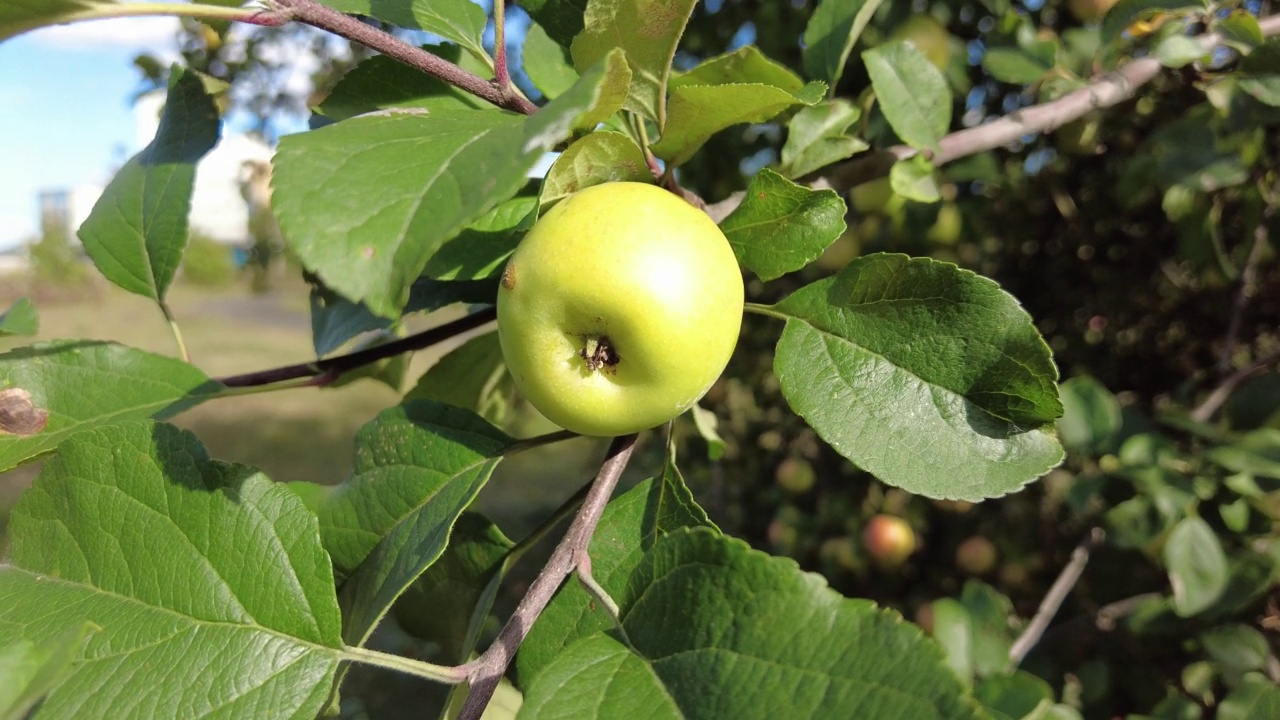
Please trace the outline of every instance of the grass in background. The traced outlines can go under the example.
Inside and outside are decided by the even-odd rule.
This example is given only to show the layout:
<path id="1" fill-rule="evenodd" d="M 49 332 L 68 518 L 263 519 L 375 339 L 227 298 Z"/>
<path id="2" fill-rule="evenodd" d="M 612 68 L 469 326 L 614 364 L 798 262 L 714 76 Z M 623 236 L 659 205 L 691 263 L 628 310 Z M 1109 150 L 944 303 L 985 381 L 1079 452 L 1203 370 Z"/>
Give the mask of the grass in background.
<path id="1" fill-rule="evenodd" d="M 213 400 L 169 420 L 194 432 L 214 457 L 259 468 L 276 481 L 300 480 L 330 484 L 346 479 L 351 469 L 356 431 L 382 410 L 399 402 L 400 394 L 379 382 L 362 380 L 335 389 L 302 388 Z M 193 362 L 213 378 L 313 360 L 306 287 L 297 280 L 266 296 L 254 296 L 241 284 L 219 291 L 178 283 L 170 291 L 169 304 L 179 323 Z M 521 454 L 503 463 L 476 507 L 518 539 L 593 475 L 604 448 L 600 441 L 581 439 Z M 173 337 L 154 303 L 102 283 L 87 300 L 37 302 L 41 325 L 39 337 L 0 339 L 0 351 L 38 341 L 67 338 L 110 340 L 155 353 L 176 356 Z M 14 500 L 39 472 L 38 462 L 0 475 L 0 532 Z M 415 353 L 403 389 L 409 390 L 421 374 L 453 345 L 445 345 Z M 555 429 L 544 420 L 521 413 L 518 435 L 527 436 Z M 429 324 L 420 319 L 417 329 Z"/>

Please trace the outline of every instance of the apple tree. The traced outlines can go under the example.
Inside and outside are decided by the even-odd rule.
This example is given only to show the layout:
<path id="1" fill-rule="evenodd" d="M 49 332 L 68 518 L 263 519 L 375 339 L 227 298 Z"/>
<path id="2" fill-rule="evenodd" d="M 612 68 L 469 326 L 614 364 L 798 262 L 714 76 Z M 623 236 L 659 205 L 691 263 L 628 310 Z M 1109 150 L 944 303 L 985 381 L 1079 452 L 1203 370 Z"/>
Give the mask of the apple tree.
<path id="1" fill-rule="evenodd" d="M 35 343 L 0 354 L 0 471 L 42 459 L 44 468 L 13 510 L 0 585 L 0 706 L 6 717 L 311 717 L 353 713 L 343 702 L 355 667 L 428 680 L 445 692 L 403 696 L 416 713 L 445 717 L 878 718 L 1280 717 L 1274 592 L 1280 569 L 1276 348 L 1274 297 L 1265 302 L 1280 159 L 1272 130 L 1280 121 L 1280 19 L 1259 2 L 719 2 L 608 0 L 518 2 L 530 20 L 515 64 L 508 49 L 511 7 L 458 0 L 278 0 L 183 3 L 9 0 L 0 4 L 0 40 L 45 25 L 141 14 L 180 15 L 208 50 L 234 26 L 317 29 L 364 49 L 311 104 L 312 130 L 281 138 L 274 162 L 272 210 L 310 285 L 316 359 L 231 377 L 210 377 L 189 357 L 166 297 L 185 248 L 196 162 L 218 142 L 230 81 L 188 47 L 185 65 L 145 68 L 169 94 L 156 139 L 121 169 L 78 234 L 105 278 L 154 302 L 174 330 L 173 356 L 87 339 Z M 210 457 L 197 437 L 164 421 L 200 403 L 301 386 L 324 387 L 386 371 L 385 361 L 471 334 L 355 437 L 355 466 L 340 486 L 274 482 L 258 469 Z M 472 506 L 501 462 L 581 435 L 605 437 L 596 475 L 529 535 L 515 539 Z M 556 542 L 510 612 L 496 600 L 544 537 Z M 518 437 L 507 410 L 527 402 L 569 430 Z M 395 617 L 428 651 L 396 654 L 371 641 Z M 37 309 L 23 300 L 0 315 L 0 334 L 33 335 Z M 633 290 L 644 272 L 684 314 Z M 654 371 L 629 375 L 642 347 L 658 349 Z M 1188 315 L 1208 287 L 1229 301 Z M 1212 361 L 1174 356 L 1197 340 Z M 425 318 L 432 328 L 406 335 L 402 324 Z M 615 493 L 625 470 L 646 478 Z"/>

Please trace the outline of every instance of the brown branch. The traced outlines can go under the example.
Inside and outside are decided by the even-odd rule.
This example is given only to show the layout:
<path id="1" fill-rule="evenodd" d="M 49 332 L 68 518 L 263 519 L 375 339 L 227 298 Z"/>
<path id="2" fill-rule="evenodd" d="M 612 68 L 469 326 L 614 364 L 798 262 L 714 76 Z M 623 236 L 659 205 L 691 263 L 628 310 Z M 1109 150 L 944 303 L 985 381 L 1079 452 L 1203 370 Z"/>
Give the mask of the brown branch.
<path id="1" fill-rule="evenodd" d="M 1272 365 L 1280 361 L 1280 350 L 1268 354 L 1224 379 L 1206 398 L 1202 403 L 1192 410 L 1189 416 L 1192 420 L 1202 423 L 1209 421 L 1241 383 Z"/>
<path id="2" fill-rule="evenodd" d="M 422 349 L 449 339 L 490 322 L 496 318 L 496 308 L 487 308 L 451 322 L 402 339 L 345 355 L 223 378 L 216 381 L 227 387 L 257 387 L 293 379 L 312 378 L 315 385 L 325 385 L 347 372 L 402 353 Z"/>
<path id="3" fill-rule="evenodd" d="M 517 93 L 511 93 L 498 83 L 488 81 L 463 69 L 458 66 L 377 28 L 324 6 L 313 0 L 269 0 L 275 11 L 289 18 L 327 31 L 367 47 L 478 97 L 498 107 L 528 115 L 533 114 L 538 108 Z"/>
<path id="4" fill-rule="evenodd" d="M 1155 57 L 1143 57 L 1129 62 L 1116 69 L 1095 79 L 1082 88 L 1055 100 L 1023 108 L 984 124 L 952 133 L 940 140 L 938 152 L 930 158 L 937 166 L 982 152 L 1007 146 L 1031 135 L 1048 132 L 1097 110 L 1112 107 L 1135 96 L 1138 89 L 1158 76 L 1163 68 Z M 830 187 L 842 193 L 860 184 L 887 176 L 893 163 L 917 155 L 917 150 L 905 145 L 899 145 L 877 152 L 865 153 L 841 164 L 828 167 L 809 183 L 814 187 Z M 742 195 L 738 193 L 707 208 L 713 218 L 722 219 L 741 203 Z M 1268 37 L 1280 34 L 1280 15 L 1260 18 L 1261 33 Z M 1215 32 L 1195 37 L 1206 53 L 1223 44 L 1224 38 Z"/>
<path id="5" fill-rule="evenodd" d="M 1070 592 L 1075 586 L 1087 565 L 1091 551 L 1102 543 L 1105 538 L 1105 532 L 1100 528 L 1094 527 L 1073 551 L 1071 558 L 1051 587 L 1042 601 L 1035 615 L 1023 632 L 1012 645 L 1009 652 L 1009 670 L 1015 669 L 1040 639 Z"/>
<path id="6" fill-rule="evenodd" d="M 1226 336 L 1219 360 L 1218 367 L 1219 374 L 1224 375 L 1231 371 L 1232 359 L 1236 347 L 1243 318 L 1256 285 L 1257 267 L 1269 242 L 1267 224 L 1273 209 L 1269 207 L 1255 228 L 1253 242 L 1240 278 L 1240 285 L 1234 298 Z"/>
<path id="7" fill-rule="evenodd" d="M 633 451 L 637 436 L 633 434 L 613 439 L 605 460 L 572 524 L 498 636 L 486 652 L 467 666 L 470 689 L 457 720 L 476 720 L 480 719 L 506 669 L 535 622 L 564 581 L 583 560 L 599 520 Z"/>

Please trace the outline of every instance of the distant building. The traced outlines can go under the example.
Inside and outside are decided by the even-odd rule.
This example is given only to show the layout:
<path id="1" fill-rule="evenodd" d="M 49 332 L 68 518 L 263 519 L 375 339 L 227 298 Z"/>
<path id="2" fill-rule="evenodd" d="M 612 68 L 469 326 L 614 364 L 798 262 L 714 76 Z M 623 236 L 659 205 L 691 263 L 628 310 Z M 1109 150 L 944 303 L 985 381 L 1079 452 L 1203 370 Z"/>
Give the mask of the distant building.
<path id="1" fill-rule="evenodd" d="M 246 164 L 269 166 L 273 155 L 273 149 L 263 141 L 244 133 L 223 138 L 198 164 L 189 220 L 192 232 L 229 245 L 247 246 L 252 243 L 249 230 L 249 208 L 242 191 Z M 88 216 L 104 188 L 96 185 L 81 185 L 69 188 L 53 188 L 40 191 L 38 197 L 42 233 L 58 227 L 78 229 Z M 136 136 L 139 148 L 144 147 L 155 137 L 165 97 L 161 90 L 139 98 L 135 106 Z"/>

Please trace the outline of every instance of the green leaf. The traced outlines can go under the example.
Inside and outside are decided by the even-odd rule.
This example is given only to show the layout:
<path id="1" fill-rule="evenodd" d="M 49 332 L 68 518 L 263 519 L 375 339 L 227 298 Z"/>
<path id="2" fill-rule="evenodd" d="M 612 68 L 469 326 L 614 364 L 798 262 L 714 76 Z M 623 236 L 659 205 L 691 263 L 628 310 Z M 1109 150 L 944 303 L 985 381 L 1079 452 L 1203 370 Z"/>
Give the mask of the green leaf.
<path id="1" fill-rule="evenodd" d="M 813 105 L 821 99 L 827 88 L 820 83 L 810 83 L 794 93 L 771 85 L 752 83 L 746 84 L 703 85 L 683 85 L 674 89 L 669 100 L 669 119 L 661 139 L 652 148 L 654 154 L 673 165 L 680 165 L 689 159 L 715 133 L 737 124 L 764 122 L 797 105 Z"/>
<path id="2" fill-rule="evenodd" d="M 861 138 L 848 134 L 848 130 L 861 118 L 861 110 L 847 101 L 838 99 L 823 102 L 811 107 L 802 108 L 793 116 L 788 126 L 787 140 L 781 152 L 781 172 L 788 177 L 795 178 L 803 176 L 867 149 L 869 145 Z"/>
<path id="3" fill-rule="evenodd" d="M 581 71 L 594 65 L 616 49 L 623 50 L 631 71 L 630 84 L 624 107 L 656 122 L 661 132 L 666 123 L 667 114 L 665 102 L 669 74 L 676 47 L 694 7 L 696 0 L 588 0 L 582 32 L 573 39 L 571 53 L 576 68 Z"/>
<path id="4" fill-rule="evenodd" d="M 387 329 L 393 324 L 389 319 L 380 317 L 372 313 L 365 305 L 348 300 L 330 290 L 320 282 L 312 285 L 310 296 L 310 307 L 313 344 L 317 357 L 322 357 L 335 351 L 357 336 L 366 332 Z"/>
<path id="5" fill-rule="evenodd" d="M 28 298 L 21 298 L 0 315 L 0 337 L 19 335 L 34 335 L 38 332 L 39 324 L 39 318 L 34 304 Z"/>
<path id="6" fill-rule="evenodd" d="M 94 11 L 108 10 L 117 3 L 113 0 L 5 0 L 0 6 L 0 42 L 27 31 L 45 26 L 68 22 L 84 17 L 93 17 L 97 15 Z"/>
<path id="7" fill-rule="evenodd" d="M 0 645 L 0 678 L 5 678 L 0 688 L 0 720 L 22 720 L 50 692 L 70 675 L 73 663 L 80 654 L 86 639 L 96 629 L 88 622 L 72 626 L 39 645 L 24 639 Z"/>
<path id="8" fill-rule="evenodd" d="M 1241 624 L 1230 624 L 1209 629 L 1200 635 L 1200 640 L 1209 656 L 1222 668 L 1241 674 L 1256 670 L 1261 671 L 1265 670 L 1270 651 L 1266 637 L 1255 628 Z"/>
<path id="9" fill-rule="evenodd" d="M 40 344 L 0 354 L 0 399 L 7 411 L 0 415 L 0 471 L 11 469 L 22 462 L 55 450 L 64 439 L 79 431 L 134 419 L 171 416 L 216 396 L 224 389 L 196 368 L 184 362 L 111 343 L 92 341 L 62 341 Z M 19 431 L 5 425 L 11 417 L 32 417 L 34 432 Z"/>
<path id="10" fill-rule="evenodd" d="M 141 421 L 83 432 L 65 442 L 15 508 L 10 526 L 12 567 L 0 568 L 0 645 L 21 638 L 40 645 L 87 621 L 100 628 L 89 640 L 70 678 L 51 693 L 39 713 L 45 718 L 257 716 L 267 706 L 276 717 L 312 717 L 320 711 L 339 661 L 340 621 L 329 560 L 321 546 L 315 518 L 290 491 L 249 468 L 210 461 L 195 436 L 170 426 Z"/>
<path id="11" fill-rule="evenodd" d="M 920 150 L 934 149 L 950 127 L 952 109 L 951 94 L 944 77 L 922 52 L 909 42 L 898 41 L 873 48 L 862 53 L 878 102 L 885 117 L 896 133 L 906 143 Z"/>
<path id="12" fill-rule="evenodd" d="M 939 647 L 894 613 L 877 609 L 871 602 L 840 597 L 818 576 L 799 571 L 794 562 L 749 549 L 746 544 L 705 529 L 678 530 L 659 539 L 634 572 L 620 601 L 623 639 L 600 631 L 566 647 L 526 688 L 522 719 L 643 717 L 650 720 L 697 718 L 858 718 L 862 720 L 936 720 L 986 717 L 944 663 Z"/>
<path id="13" fill-rule="evenodd" d="M 957 600 L 950 598 L 943 598 L 933 602 L 931 606 L 933 611 L 933 626 L 932 635 L 941 645 L 945 651 L 947 664 L 957 676 L 967 683 L 972 683 L 975 675 L 973 653 L 973 622 L 968 609 Z"/>
<path id="14" fill-rule="evenodd" d="M 567 49 L 578 34 L 583 30 L 585 12 L 588 4 L 587 0 L 520 0 L 519 5 L 543 28 L 550 39 Z"/>
<path id="15" fill-rule="evenodd" d="M 1257 17 L 1244 10 L 1237 10 L 1213 25 L 1213 29 L 1224 37 L 1225 41 L 1239 49 L 1247 51 L 1263 44 L 1266 40 L 1258 21 Z"/>
<path id="16" fill-rule="evenodd" d="M 1187 0 L 1122 0 L 1111 8 L 1103 19 L 1100 31 L 1103 43 L 1110 43 L 1120 38 L 1126 29 L 1135 22 L 1162 14 L 1194 11 L 1207 9 L 1208 3 L 1204 0 L 1194 2 Z"/>
<path id="17" fill-rule="evenodd" d="M 803 34 L 804 48 L 802 58 L 805 71 L 811 78 L 823 81 L 834 91 L 838 84 L 853 46 L 880 5 L 882 0 L 824 0 L 818 4 Z"/>
<path id="18" fill-rule="evenodd" d="M 947 263 L 898 255 L 879 254 L 853 260 L 840 274 L 802 288 L 769 311 L 787 321 L 775 358 L 775 370 L 788 403 L 837 451 L 884 482 L 927 496 L 976 500 L 1012 492 L 1060 462 L 1063 452 L 1051 433 L 1039 428 L 1062 414 L 1055 383 L 1057 374 L 1048 349 L 1024 310 L 992 281 Z"/>
<path id="19" fill-rule="evenodd" d="M 405 396 L 405 400 L 430 400 L 469 410 L 496 424 L 502 424 L 514 402 L 515 386 L 505 364 L 496 331 L 473 337 L 444 356 L 423 374 L 414 388 Z"/>
<path id="20" fill-rule="evenodd" d="M 404 28 L 425 30 L 459 45 L 483 63 L 492 68 L 492 61 L 484 49 L 482 39 L 487 21 L 487 15 L 482 7 L 470 0 L 320 0 L 323 4 L 345 13 L 370 16 Z"/>
<path id="21" fill-rule="evenodd" d="M 506 565 L 506 560 L 514 544 L 495 524 L 477 513 L 462 513 L 455 524 L 446 550 L 434 564 L 406 590 L 395 606 L 395 615 L 402 628 L 417 637 L 438 644 L 447 663 L 462 663 L 468 659 L 490 610 Z"/>
<path id="22" fill-rule="evenodd" d="M 1280 40 L 1272 39 L 1252 52 L 1243 59 L 1240 66 L 1241 76 L 1238 81 L 1239 87 L 1259 101 L 1270 106 L 1280 106 Z"/>
<path id="23" fill-rule="evenodd" d="M 845 203 L 834 190 L 812 190 L 794 183 L 768 168 L 761 170 L 751 181 L 742 203 L 719 224 L 740 262 L 763 280 L 768 281 L 802 268 L 815 259 L 845 231 Z"/>
<path id="24" fill-rule="evenodd" d="M 512 439 L 470 412 L 430 402 L 418 401 L 387 409 L 358 433 L 354 476 L 322 501 L 318 510 L 322 537 L 338 578 L 344 578 L 339 595 L 344 614 L 343 639 L 350 645 L 361 645 L 405 588 L 441 556 L 453 524 L 486 483 Z"/>
<path id="25" fill-rule="evenodd" d="M 546 98 L 553 99 L 566 91 L 578 80 L 579 76 L 565 47 L 549 37 L 541 25 L 532 24 L 527 31 L 522 51 L 523 67 L 531 82 Z"/>
<path id="26" fill-rule="evenodd" d="M 922 203 L 935 203 L 941 201 L 941 196 L 936 169 L 925 155 L 916 155 L 910 158 L 895 162 L 890 171 L 890 185 L 895 193 L 910 200 Z"/>
<path id="27" fill-rule="evenodd" d="M 276 161 L 274 202 L 281 225 L 304 264 L 318 274 L 325 284 L 349 299 L 365 303 L 376 315 L 396 318 L 409 299 L 410 288 L 440 245 L 523 188 L 527 172 L 552 148 L 576 129 L 592 127 L 619 108 L 629 72 L 620 53 L 613 53 L 591 70 L 568 92 L 527 119 L 496 111 L 439 110 L 423 116 L 360 117 L 282 139 Z M 380 188 L 375 198 L 366 197 L 368 187 Z"/>
<path id="28" fill-rule="evenodd" d="M 1258 720 L 1262 718 L 1280 717 L 1280 689 L 1273 684 L 1264 680 L 1250 680 L 1237 687 L 1223 699 L 1218 708 L 1217 720 Z"/>
<path id="29" fill-rule="evenodd" d="M 1064 412 L 1058 423 L 1059 438 L 1067 449 L 1084 453 L 1101 452 L 1111 448 L 1110 443 L 1119 431 L 1122 423 L 1121 408 L 1116 397 L 1096 380 L 1088 375 L 1069 379 L 1061 384 L 1060 391 Z"/>
<path id="30" fill-rule="evenodd" d="M 497 274 L 535 219 L 538 200 L 531 196 L 520 196 L 502 203 L 479 218 L 454 237 L 444 242 L 428 262 L 423 275 L 438 280 L 477 280 L 491 277 Z"/>
<path id="31" fill-rule="evenodd" d="M 959 601 L 967 612 L 971 636 L 969 646 L 972 650 L 973 671 L 979 678 L 999 676 L 1004 673 L 1009 661 L 1010 649 L 1014 640 L 1010 619 L 1016 617 L 1012 603 L 1008 598 L 986 583 L 971 579 L 966 582 Z"/>
<path id="32" fill-rule="evenodd" d="M 487 102 L 387 56 L 380 55 L 365 59 L 343 77 L 316 110 L 334 121 L 382 110 L 428 110 L 487 109 L 492 107 Z M 453 46 L 425 46 L 425 50 L 451 61 L 456 61 L 458 55 Z"/>
<path id="33" fill-rule="evenodd" d="M 578 139 L 560 155 L 547 173 L 539 200 L 539 214 L 544 213 L 561 200 L 588 187 L 613 182 L 652 182 L 652 176 L 643 153 L 639 146 L 624 134 L 606 131 L 597 131 Z"/>
<path id="34" fill-rule="evenodd" d="M 111 181 L 78 232 L 85 250 L 106 278 L 126 290 L 161 303 L 177 269 L 188 240 L 188 214 L 195 182 L 196 164 L 217 143 L 219 135 L 218 112 L 197 73 L 175 69 L 157 134 L 152 142 L 122 168 Z"/>
<path id="35" fill-rule="evenodd" d="M 618 599 L 628 586 L 628 580 L 646 554 L 663 535 L 682 528 L 695 527 L 714 528 L 703 510 L 696 503 L 676 468 L 667 462 L 662 478 L 645 481 L 608 504 L 589 549 L 593 576 L 613 598 Z M 536 622 L 517 657 L 519 675 L 525 688 L 568 647 L 582 638 L 614 627 L 604 608 L 599 608 L 578 582 L 569 582 L 564 585 Z"/>
<path id="36" fill-rule="evenodd" d="M 799 92 L 805 85 L 804 80 L 785 66 L 768 58 L 755 45 L 746 45 L 734 51 L 706 60 L 688 71 L 674 74 L 670 79 L 669 85 L 671 89 L 689 85 L 764 84 L 794 93 Z"/>
<path id="37" fill-rule="evenodd" d="M 1000 81 L 1015 84 L 1028 84 L 1038 82 L 1052 67 L 1020 49 L 1011 47 L 997 47 L 986 50 L 982 59 L 982 66 L 991 76 Z"/>
<path id="38" fill-rule="evenodd" d="M 1153 51 L 1153 55 L 1160 61 L 1163 66 L 1171 68 L 1180 68 L 1204 58 L 1207 54 L 1203 46 L 1196 39 L 1183 35 L 1172 35 L 1160 41 Z"/>
<path id="39" fill-rule="evenodd" d="M 1280 429 L 1270 428 L 1263 428 L 1244 435 L 1234 442 L 1210 449 L 1205 455 L 1209 460 L 1233 472 L 1250 474 L 1261 477 L 1280 480 Z"/>
<path id="40" fill-rule="evenodd" d="M 1038 719 L 1048 717 L 1043 714 L 1034 714 L 1041 706 L 1051 705 L 1054 695 L 1052 687 L 1045 680 L 1023 671 L 1017 671 L 1010 675 L 998 675 L 984 680 L 975 687 L 975 695 L 985 707 L 1002 717 L 1017 719 L 1033 718 Z"/>
<path id="41" fill-rule="evenodd" d="M 1179 522 L 1171 532 L 1163 550 L 1163 557 L 1173 591 L 1174 607 L 1179 616 L 1186 617 L 1194 615 L 1210 607 L 1220 597 L 1228 582 L 1228 565 L 1226 556 L 1216 535 L 1210 526 L 1199 517 L 1188 517 Z"/>

